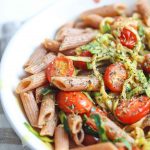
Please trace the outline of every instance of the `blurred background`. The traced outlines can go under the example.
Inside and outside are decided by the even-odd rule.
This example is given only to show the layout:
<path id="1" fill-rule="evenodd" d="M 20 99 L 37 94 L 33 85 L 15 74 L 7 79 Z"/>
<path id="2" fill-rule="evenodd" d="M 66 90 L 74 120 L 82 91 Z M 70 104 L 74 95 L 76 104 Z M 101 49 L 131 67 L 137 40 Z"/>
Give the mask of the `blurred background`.
<path id="1" fill-rule="evenodd" d="M 0 61 L 5 48 L 11 38 L 22 25 L 31 18 L 38 14 L 39 13 L 43 10 L 47 8 L 55 2 L 59 0 L 0 0 Z M 13 130 L 10 126 L 5 116 L 4 115 L 1 104 L 0 105 L 0 150 L 29 150 L 20 140 L 14 132 Z"/>

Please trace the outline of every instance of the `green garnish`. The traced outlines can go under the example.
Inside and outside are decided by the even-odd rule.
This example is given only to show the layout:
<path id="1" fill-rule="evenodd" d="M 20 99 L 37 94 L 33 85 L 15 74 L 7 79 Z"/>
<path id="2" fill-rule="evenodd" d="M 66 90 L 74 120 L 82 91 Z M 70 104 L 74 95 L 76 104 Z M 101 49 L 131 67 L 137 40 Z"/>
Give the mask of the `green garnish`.
<path id="1" fill-rule="evenodd" d="M 98 134 L 102 142 L 104 142 L 108 141 L 108 138 L 107 138 L 105 130 L 101 119 L 99 115 L 97 114 L 93 114 L 92 113 L 91 118 L 94 119 L 96 126 L 98 130 Z"/>
<path id="2" fill-rule="evenodd" d="M 48 138 L 50 137 L 44 136 L 42 136 L 38 133 L 40 132 L 38 132 L 34 129 L 31 127 L 31 125 L 25 122 L 24 124 L 28 130 L 32 133 L 37 137 L 43 141 L 44 142 L 48 143 L 52 143 L 53 141 L 53 139 Z"/>
<path id="3" fill-rule="evenodd" d="M 91 97 L 88 92 L 82 92 L 86 97 L 87 95 L 87 97 L 91 102 L 95 104 L 95 103 Z"/>
<path id="4" fill-rule="evenodd" d="M 71 135 L 70 129 L 68 124 L 67 117 L 63 111 L 60 111 L 59 113 L 59 117 L 61 122 L 64 126 L 64 130 L 70 135 Z"/>
<path id="5" fill-rule="evenodd" d="M 145 33 L 143 25 L 140 24 L 138 27 L 138 32 L 139 36 L 142 36 L 140 37 L 144 36 Z"/>
<path id="6" fill-rule="evenodd" d="M 50 93 L 55 93 L 59 90 L 53 89 L 52 89 L 48 86 L 49 87 L 45 87 L 41 92 L 42 95 L 44 96 Z"/>
<path id="7" fill-rule="evenodd" d="M 132 146 L 131 145 L 126 139 L 122 138 L 118 138 L 113 141 L 114 143 L 119 142 L 120 142 L 124 143 L 125 147 L 129 150 L 132 150 Z"/>
<path id="8" fill-rule="evenodd" d="M 110 33 L 111 31 L 111 27 L 107 22 L 103 27 L 103 33 Z"/>

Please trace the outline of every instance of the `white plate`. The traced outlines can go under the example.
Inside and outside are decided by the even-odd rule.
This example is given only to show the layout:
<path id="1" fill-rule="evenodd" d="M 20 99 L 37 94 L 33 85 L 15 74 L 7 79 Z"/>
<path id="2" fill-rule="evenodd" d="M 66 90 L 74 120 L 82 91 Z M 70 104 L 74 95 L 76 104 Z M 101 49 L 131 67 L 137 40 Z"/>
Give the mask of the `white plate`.
<path id="1" fill-rule="evenodd" d="M 1 66 L 1 100 L 4 111 L 9 121 L 13 128 L 24 144 L 35 150 L 41 150 L 52 149 L 52 147 L 49 147 L 30 132 L 28 130 L 24 125 L 24 122 L 27 122 L 26 118 L 22 110 L 19 100 L 16 96 L 14 92 L 15 89 L 20 80 L 20 78 L 24 73 L 22 67 L 29 57 L 33 51 L 36 46 L 43 41 L 44 38 L 48 37 L 52 38 L 56 30 L 62 25 L 68 21 L 72 20 L 80 14 L 84 10 L 102 5 L 108 4 L 116 2 L 120 2 L 120 0 L 104 0 L 100 3 L 96 4 L 91 0 L 62 0 L 53 5 L 43 12 L 26 23 L 17 33 L 10 42 L 6 49 L 2 59 Z M 128 5 L 132 6 L 136 0 L 122 0 L 121 2 L 129 3 Z"/>

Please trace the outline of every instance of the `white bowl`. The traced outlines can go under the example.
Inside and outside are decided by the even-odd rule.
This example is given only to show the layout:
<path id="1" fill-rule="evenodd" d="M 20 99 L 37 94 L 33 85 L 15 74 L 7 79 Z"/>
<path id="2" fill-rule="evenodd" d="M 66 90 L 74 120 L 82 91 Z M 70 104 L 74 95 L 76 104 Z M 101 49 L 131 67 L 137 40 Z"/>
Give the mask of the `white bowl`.
<path id="1" fill-rule="evenodd" d="M 27 60 L 33 51 L 36 46 L 43 41 L 44 38 L 48 37 L 52 38 L 57 29 L 62 25 L 68 21 L 72 20 L 76 17 L 83 11 L 87 9 L 107 4 L 120 2 L 119 0 L 102 0 L 102 2 L 97 4 L 90 0 L 62 0 L 52 4 L 49 8 L 26 23 L 22 27 L 16 34 L 10 42 L 6 49 L 2 59 L 1 66 L 1 100 L 4 111 L 11 125 L 24 144 L 32 149 L 37 150 L 44 150 L 49 149 L 49 150 L 53 149 L 52 146 L 48 146 L 41 141 L 26 128 L 24 124 L 27 120 L 24 114 L 23 110 L 17 97 L 14 92 L 15 89 L 20 80 L 20 77 L 24 74 L 23 69 L 23 65 Z M 130 7 L 134 4 L 136 0 L 122 0 L 121 2 L 126 2 Z"/>

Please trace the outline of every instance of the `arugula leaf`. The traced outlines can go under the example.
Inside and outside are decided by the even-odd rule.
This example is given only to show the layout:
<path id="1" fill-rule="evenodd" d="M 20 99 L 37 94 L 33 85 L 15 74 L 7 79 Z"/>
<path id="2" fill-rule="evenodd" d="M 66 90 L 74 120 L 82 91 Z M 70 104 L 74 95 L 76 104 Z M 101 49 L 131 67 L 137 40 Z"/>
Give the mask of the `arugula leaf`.
<path id="1" fill-rule="evenodd" d="M 83 123 L 84 125 L 87 121 L 87 115 L 85 113 L 82 117 Z"/>
<path id="2" fill-rule="evenodd" d="M 61 122 L 64 126 L 64 130 L 70 135 L 71 135 L 70 129 L 68 124 L 67 117 L 63 111 L 60 111 L 59 113 L 59 117 Z"/>
<path id="3" fill-rule="evenodd" d="M 41 92 L 42 95 L 44 96 L 50 93 L 55 93 L 59 90 L 53 89 L 52 89 L 48 86 L 49 87 L 45 87 Z"/>
<path id="4" fill-rule="evenodd" d="M 125 147 L 129 150 L 132 150 L 132 147 L 130 143 L 124 138 L 118 138 L 113 141 L 114 143 L 119 142 L 120 142 L 124 143 Z"/>
<path id="5" fill-rule="evenodd" d="M 31 125 L 26 122 L 24 124 L 28 130 L 32 133 L 37 137 L 43 141 L 43 142 L 52 143 L 53 141 L 53 139 L 48 138 L 50 137 L 45 136 L 41 136 L 40 133 L 33 129 Z"/>
<path id="6" fill-rule="evenodd" d="M 102 142 L 104 142 L 108 141 L 108 138 L 107 138 L 105 130 L 101 119 L 99 115 L 97 114 L 93 114 L 92 113 L 91 118 L 93 118 L 98 129 L 98 133 L 100 138 Z"/>

